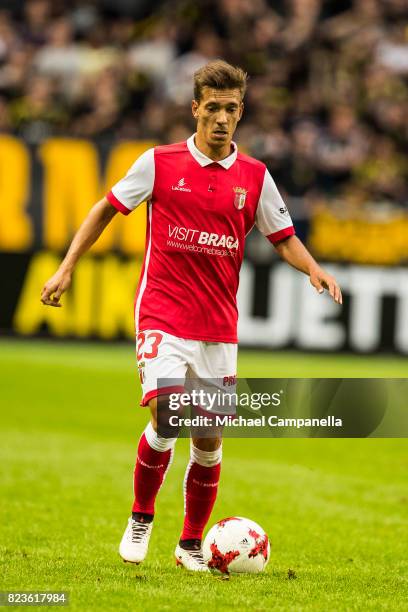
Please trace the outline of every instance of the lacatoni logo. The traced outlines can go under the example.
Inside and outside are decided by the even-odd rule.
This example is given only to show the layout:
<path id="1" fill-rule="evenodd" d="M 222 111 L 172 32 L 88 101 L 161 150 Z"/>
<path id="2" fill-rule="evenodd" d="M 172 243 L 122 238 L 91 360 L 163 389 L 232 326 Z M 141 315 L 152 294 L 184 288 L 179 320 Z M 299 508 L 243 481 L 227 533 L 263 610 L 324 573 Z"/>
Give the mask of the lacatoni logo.
<path id="1" fill-rule="evenodd" d="M 169 224 L 169 238 L 192 243 L 195 242 L 198 244 L 219 247 L 225 247 L 229 249 L 238 249 L 239 245 L 238 239 L 233 236 L 221 235 L 215 233 L 211 233 L 194 229 L 176 226 L 172 227 Z"/>
<path id="2" fill-rule="evenodd" d="M 172 190 L 178 191 L 191 192 L 191 189 L 188 187 L 186 187 L 186 182 L 184 178 L 182 178 L 178 181 L 177 185 L 173 185 L 172 188 Z"/>

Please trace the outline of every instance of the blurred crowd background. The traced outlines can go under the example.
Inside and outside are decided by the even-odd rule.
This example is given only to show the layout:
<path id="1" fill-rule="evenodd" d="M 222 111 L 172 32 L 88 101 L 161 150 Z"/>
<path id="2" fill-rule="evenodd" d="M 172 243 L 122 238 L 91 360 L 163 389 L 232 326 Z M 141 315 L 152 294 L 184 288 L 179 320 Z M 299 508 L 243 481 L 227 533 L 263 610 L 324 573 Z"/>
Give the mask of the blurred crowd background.
<path id="1" fill-rule="evenodd" d="M 251 154 L 266 162 L 285 197 L 290 197 L 292 208 L 305 208 L 321 198 L 341 198 L 343 205 L 364 205 L 368 201 L 408 207 L 407 157 L 408 119 L 408 0 L 176 0 L 172 1 L 118 0 L 46 0 L 0 1 L 0 130 L 23 137 L 29 144 L 38 144 L 48 136 L 63 135 L 91 138 L 103 143 L 127 139 L 154 139 L 163 143 L 184 140 L 194 129 L 189 110 L 192 93 L 192 73 L 208 60 L 219 57 L 243 67 L 250 75 L 245 114 L 235 139 Z"/>

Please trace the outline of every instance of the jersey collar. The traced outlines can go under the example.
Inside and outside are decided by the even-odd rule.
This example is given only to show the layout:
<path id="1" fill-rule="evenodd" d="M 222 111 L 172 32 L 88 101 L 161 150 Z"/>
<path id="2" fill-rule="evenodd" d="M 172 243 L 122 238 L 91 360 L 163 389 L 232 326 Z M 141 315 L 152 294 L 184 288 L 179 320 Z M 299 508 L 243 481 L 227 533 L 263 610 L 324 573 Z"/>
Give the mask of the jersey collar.
<path id="1" fill-rule="evenodd" d="M 194 134 L 187 139 L 187 146 L 191 154 L 201 167 L 204 167 L 213 163 L 217 163 L 223 167 L 223 168 L 228 169 L 233 165 L 237 158 L 237 154 L 238 152 L 236 143 L 234 142 L 231 143 L 233 147 L 233 152 L 227 157 L 223 159 L 216 162 L 208 157 L 204 154 L 196 147 L 194 139 L 196 134 Z"/>

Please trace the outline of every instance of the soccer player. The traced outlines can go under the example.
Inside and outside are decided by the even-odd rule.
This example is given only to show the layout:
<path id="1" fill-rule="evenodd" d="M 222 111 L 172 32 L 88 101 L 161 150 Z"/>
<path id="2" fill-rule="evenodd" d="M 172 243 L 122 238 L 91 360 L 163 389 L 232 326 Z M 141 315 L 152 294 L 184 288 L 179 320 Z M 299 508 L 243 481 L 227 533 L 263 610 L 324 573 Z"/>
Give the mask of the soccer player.
<path id="1" fill-rule="evenodd" d="M 143 202 L 147 201 L 147 232 L 144 263 L 137 292 L 135 310 L 137 357 L 143 391 L 142 406 L 149 406 L 151 418 L 139 441 L 134 477 L 134 501 L 130 518 L 119 548 L 120 554 L 125 561 L 141 563 L 146 555 L 154 519 L 156 497 L 171 463 L 176 439 L 161 437 L 157 432 L 157 397 L 184 390 L 183 382 L 190 378 L 216 379 L 236 376 L 237 346 L 237 315 L 236 296 L 246 236 L 255 224 L 285 261 L 310 277 L 311 283 L 320 294 L 326 289 L 337 304 L 343 301 L 337 281 L 322 269 L 296 236 L 290 216 L 270 174 L 263 163 L 239 152 L 232 138 L 242 114 L 247 75 L 241 69 L 216 59 L 195 72 L 192 111 L 198 130 L 185 142 L 150 148 L 136 160 L 124 178 L 118 182 L 104 198 L 93 206 L 74 238 L 66 256 L 56 273 L 44 286 L 41 299 L 44 304 L 59 307 L 61 295 L 69 287 L 73 270 L 80 256 L 90 248 L 117 212 L 127 215 Z M 175 552 L 177 562 L 192 571 L 209 571 L 203 560 L 201 545 L 202 535 L 216 499 L 222 455 L 221 434 L 213 437 L 192 438 L 189 462 L 184 481 L 185 513 L 181 536 Z M 157 379 L 182 380 L 176 385 L 158 389 Z"/>

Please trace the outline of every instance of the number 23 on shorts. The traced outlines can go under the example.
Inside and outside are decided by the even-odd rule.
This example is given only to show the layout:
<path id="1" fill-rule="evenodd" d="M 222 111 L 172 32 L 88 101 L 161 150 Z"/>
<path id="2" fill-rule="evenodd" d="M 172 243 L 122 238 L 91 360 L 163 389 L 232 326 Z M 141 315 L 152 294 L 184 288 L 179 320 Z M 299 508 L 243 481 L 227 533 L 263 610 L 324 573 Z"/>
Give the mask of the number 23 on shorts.
<path id="1" fill-rule="evenodd" d="M 163 334 L 159 332 L 139 332 L 137 338 L 137 360 L 139 361 L 143 358 L 147 359 L 151 359 L 156 357 L 158 353 L 158 348 L 163 338 Z"/>

